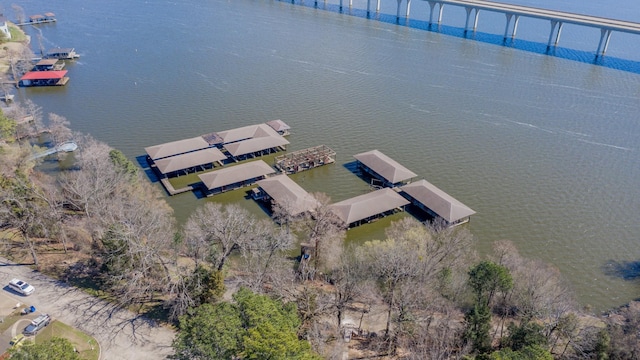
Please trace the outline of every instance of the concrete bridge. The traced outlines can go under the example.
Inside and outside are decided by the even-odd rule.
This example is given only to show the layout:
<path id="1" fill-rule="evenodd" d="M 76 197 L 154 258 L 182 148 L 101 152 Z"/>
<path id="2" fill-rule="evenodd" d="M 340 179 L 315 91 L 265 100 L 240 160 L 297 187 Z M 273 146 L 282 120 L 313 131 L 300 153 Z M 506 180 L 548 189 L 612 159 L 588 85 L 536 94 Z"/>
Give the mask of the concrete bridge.
<path id="1" fill-rule="evenodd" d="M 551 28 L 547 48 L 555 47 L 559 43 L 562 27 L 566 23 L 596 28 L 600 29 L 601 33 L 600 40 L 596 52 L 596 57 L 603 56 L 607 50 L 612 32 L 616 31 L 634 34 L 640 34 L 640 23 L 605 18 L 559 11 L 524 6 L 481 0 L 422 0 L 429 3 L 430 9 L 429 26 L 434 23 L 434 13 L 437 6 L 437 25 L 441 24 L 443 13 L 444 5 L 451 5 L 465 8 L 466 14 L 465 33 L 471 30 L 475 32 L 478 24 L 480 10 L 506 14 L 506 23 L 504 35 L 505 41 L 508 37 L 515 38 L 520 17 L 526 17 L 546 20 L 550 21 Z M 411 0 L 406 0 L 406 11 L 404 15 L 408 19 L 410 12 Z M 397 0 L 397 18 L 401 17 L 401 5 L 404 0 Z M 367 0 L 367 14 L 371 11 L 371 0 Z M 380 0 L 376 0 L 376 13 L 380 10 Z M 343 8 L 343 0 L 340 0 L 340 8 Z M 349 7 L 352 7 L 352 0 L 349 0 Z M 473 25 L 470 24 L 473 19 Z"/>

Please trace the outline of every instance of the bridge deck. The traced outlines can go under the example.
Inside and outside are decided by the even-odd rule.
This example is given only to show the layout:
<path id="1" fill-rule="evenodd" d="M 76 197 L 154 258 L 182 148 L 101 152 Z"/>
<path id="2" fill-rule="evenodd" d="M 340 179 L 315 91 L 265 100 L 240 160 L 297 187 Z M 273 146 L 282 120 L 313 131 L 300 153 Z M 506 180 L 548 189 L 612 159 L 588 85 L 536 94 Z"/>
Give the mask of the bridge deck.
<path id="1" fill-rule="evenodd" d="M 626 21 L 572 13 L 531 7 L 503 3 L 480 0 L 425 0 L 429 2 L 452 5 L 505 13 L 549 20 L 554 20 L 565 23 L 570 23 L 604 29 L 636 34 L 640 34 L 640 23 Z"/>

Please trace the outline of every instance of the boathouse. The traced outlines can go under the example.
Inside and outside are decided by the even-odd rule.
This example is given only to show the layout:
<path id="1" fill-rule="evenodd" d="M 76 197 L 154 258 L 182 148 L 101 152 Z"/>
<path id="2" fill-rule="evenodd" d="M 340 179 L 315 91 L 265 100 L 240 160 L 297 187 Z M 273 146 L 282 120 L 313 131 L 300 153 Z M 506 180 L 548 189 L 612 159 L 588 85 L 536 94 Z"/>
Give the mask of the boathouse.
<path id="1" fill-rule="evenodd" d="M 217 133 L 223 141 L 223 144 L 227 144 L 239 141 L 256 138 L 269 137 L 282 137 L 275 130 L 263 122 L 262 124 L 251 125 L 243 127 L 231 129 L 223 131 Z"/>
<path id="2" fill-rule="evenodd" d="M 28 72 L 22 76 L 18 84 L 23 87 L 38 86 L 63 86 L 68 82 L 69 78 L 65 76 L 68 72 L 65 70 L 58 71 L 34 71 Z"/>
<path id="3" fill-rule="evenodd" d="M 34 66 L 33 71 L 58 71 L 63 69 L 65 65 L 66 64 L 62 61 L 57 60 L 59 59 L 40 59 Z"/>
<path id="4" fill-rule="evenodd" d="M 224 147 L 234 160 L 242 160 L 250 158 L 269 154 L 278 151 L 278 149 L 284 149 L 285 145 L 289 144 L 288 140 L 281 136 L 276 134 L 278 136 L 269 136 L 253 138 L 248 139 L 224 145 Z"/>
<path id="5" fill-rule="evenodd" d="M 401 186 L 407 183 L 417 175 L 378 150 L 374 150 L 354 155 L 361 169 L 378 181 L 385 187 L 392 187 Z"/>
<path id="6" fill-rule="evenodd" d="M 180 172 L 186 173 L 200 171 L 213 168 L 216 162 L 222 163 L 220 162 L 227 158 L 218 148 L 208 148 L 207 149 L 199 150 L 156 160 L 155 164 L 159 172 L 163 175 L 167 176 L 176 175 Z"/>
<path id="7" fill-rule="evenodd" d="M 79 58 L 79 55 L 76 53 L 74 48 L 53 48 L 48 51 L 45 57 L 48 58 L 53 59 L 70 60 L 74 59 Z"/>
<path id="8" fill-rule="evenodd" d="M 274 169 L 262 160 L 250 162 L 227 167 L 221 169 L 198 175 L 204 186 L 204 191 L 208 196 L 228 191 L 252 184 L 263 179 L 268 175 L 275 173 Z"/>
<path id="9" fill-rule="evenodd" d="M 389 188 L 383 188 L 363 195 L 358 196 L 330 205 L 330 209 L 340 218 L 347 228 L 358 226 L 362 224 L 374 221 L 381 217 L 395 212 L 399 210 L 403 210 L 406 205 L 411 203 L 395 191 Z"/>
<path id="10" fill-rule="evenodd" d="M 254 189 L 254 199 L 270 201 L 272 207 L 277 206 L 281 207 L 288 215 L 293 217 L 298 216 L 304 213 L 312 212 L 320 203 L 310 194 L 285 174 L 281 174 L 257 182 L 258 188 Z"/>
<path id="11" fill-rule="evenodd" d="M 401 187 L 404 196 L 408 198 L 413 204 L 434 218 L 444 220 L 446 226 L 453 226 L 468 222 L 471 215 L 475 214 L 475 211 L 438 188 L 432 184 L 425 180 L 420 180 Z"/>
<path id="12" fill-rule="evenodd" d="M 275 167 L 280 171 L 291 174 L 315 168 L 316 167 L 334 163 L 336 156 L 336 152 L 327 146 L 324 145 L 314 147 L 296 151 L 278 156 L 275 159 Z"/>
<path id="13" fill-rule="evenodd" d="M 180 140 L 157 145 L 146 147 L 145 150 L 150 159 L 154 160 L 186 153 L 204 149 L 209 147 L 209 143 L 200 136 L 192 138 Z"/>
<path id="14" fill-rule="evenodd" d="M 268 121 L 266 124 L 275 130 L 279 134 L 283 136 L 287 136 L 290 134 L 289 131 L 291 127 L 281 120 L 279 119 L 277 120 Z"/>

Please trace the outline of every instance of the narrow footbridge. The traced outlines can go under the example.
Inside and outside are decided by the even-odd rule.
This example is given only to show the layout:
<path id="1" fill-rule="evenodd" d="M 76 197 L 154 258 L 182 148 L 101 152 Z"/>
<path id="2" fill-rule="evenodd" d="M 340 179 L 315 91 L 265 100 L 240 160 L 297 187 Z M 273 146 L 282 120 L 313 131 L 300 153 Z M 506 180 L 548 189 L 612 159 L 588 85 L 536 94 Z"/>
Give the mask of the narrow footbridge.
<path id="1" fill-rule="evenodd" d="M 511 29 L 511 38 L 515 37 L 520 17 L 536 18 L 550 21 L 551 27 L 547 47 L 557 46 L 562 31 L 562 27 L 566 23 L 601 29 L 601 36 L 595 56 L 603 56 L 607 49 L 612 31 L 624 32 L 634 34 L 640 34 L 640 23 L 605 18 L 559 11 L 510 4 L 480 0 L 423 0 L 429 2 L 430 10 L 429 25 L 433 23 L 434 13 L 438 5 L 437 23 L 441 24 L 444 5 L 451 5 L 465 8 L 466 14 L 465 33 L 471 28 L 474 32 L 477 27 L 480 10 L 506 14 L 506 23 L 504 35 L 504 40 L 508 37 Z M 411 0 L 407 0 L 407 9 L 406 16 L 408 17 Z M 473 14 L 473 25 L 470 24 Z M 510 24 L 513 18 L 513 25 Z"/>

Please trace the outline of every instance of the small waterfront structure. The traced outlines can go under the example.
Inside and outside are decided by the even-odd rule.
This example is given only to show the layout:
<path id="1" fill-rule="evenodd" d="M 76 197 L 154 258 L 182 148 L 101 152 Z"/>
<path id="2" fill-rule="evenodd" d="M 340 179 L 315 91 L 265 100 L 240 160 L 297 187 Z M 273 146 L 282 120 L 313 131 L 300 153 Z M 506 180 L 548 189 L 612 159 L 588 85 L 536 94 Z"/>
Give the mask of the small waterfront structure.
<path id="1" fill-rule="evenodd" d="M 227 167 L 209 172 L 198 176 L 203 183 L 205 192 L 208 196 L 228 191 L 252 184 L 263 179 L 268 175 L 275 173 L 274 169 L 262 160 L 258 160 Z"/>
<path id="2" fill-rule="evenodd" d="M 146 147 L 145 150 L 151 160 L 155 160 L 190 152 L 204 149 L 209 147 L 209 143 L 200 136 L 192 138 L 180 140 L 157 145 Z"/>
<path id="3" fill-rule="evenodd" d="M 24 75 L 23 75 L 19 81 L 19 85 L 23 87 L 38 86 L 63 86 L 68 82 L 69 78 L 64 75 L 68 74 L 66 70 L 61 70 L 59 71 L 34 71 L 28 72 Z"/>
<path id="4" fill-rule="evenodd" d="M 384 188 L 358 196 L 330 205 L 330 208 L 345 225 L 348 228 L 358 226 L 364 223 L 374 221 L 378 218 L 402 209 L 410 203 L 409 201 L 390 188 Z"/>
<path id="5" fill-rule="evenodd" d="M 76 53 L 74 48 L 54 48 L 49 50 L 46 54 L 46 58 L 52 59 L 71 60 L 79 58 L 80 56 Z"/>
<path id="6" fill-rule="evenodd" d="M 310 194 L 285 174 L 281 174 L 264 179 L 257 182 L 258 187 L 254 193 L 254 199 L 270 201 L 272 207 L 277 206 L 281 207 L 288 215 L 293 217 L 298 216 L 304 213 L 312 212 L 320 203 Z"/>
<path id="7" fill-rule="evenodd" d="M 29 24 L 37 24 L 53 22 L 57 21 L 55 14 L 51 12 L 46 12 L 48 13 L 44 13 L 44 15 L 39 14 L 33 15 L 29 17 Z"/>
<path id="8" fill-rule="evenodd" d="M 417 176 L 416 174 L 389 157 L 378 150 L 372 150 L 370 151 L 354 155 L 360 167 L 375 179 L 381 182 L 383 187 L 393 187 L 400 186 L 406 183 L 411 179 Z"/>
<path id="9" fill-rule="evenodd" d="M 287 136 L 290 134 L 289 131 L 291 127 L 281 120 L 277 118 L 277 120 L 268 121 L 266 124 L 275 130 L 279 134 L 283 136 Z"/>
<path id="10" fill-rule="evenodd" d="M 40 59 L 34 66 L 33 72 L 34 71 L 58 71 L 63 69 L 65 65 L 65 63 L 64 62 L 57 59 Z"/>
<path id="11" fill-rule="evenodd" d="M 476 212 L 464 204 L 457 200 L 434 185 L 425 180 L 421 180 L 405 185 L 400 188 L 405 196 L 416 206 L 434 218 L 439 218 L 445 221 L 446 226 L 453 226 L 468 222 L 471 215 L 475 214 Z"/>
<path id="12" fill-rule="evenodd" d="M 278 156 L 275 159 L 275 166 L 278 170 L 287 174 L 291 174 L 315 168 L 316 167 L 330 164 L 335 162 L 336 154 L 332 149 L 325 145 L 318 146 L 296 151 Z"/>
<path id="13" fill-rule="evenodd" d="M 224 141 L 218 134 L 217 132 L 210 132 L 212 133 L 205 134 L 201 136 L 204 140 L 208 142 L 210 146 L 214 146 L 221 147 Z"/>
<path id="14" fill-rule="evenodd" d="M 163 175 L 168 176 L 182 172 L 186 173 L 205 170 L 214 167 L 214 163 L 226 159 L 226 157 L 218 148 L 206 148 L 206 149 L 189 152 L 156 160 L 154 162 L 159 172 Z"/>

